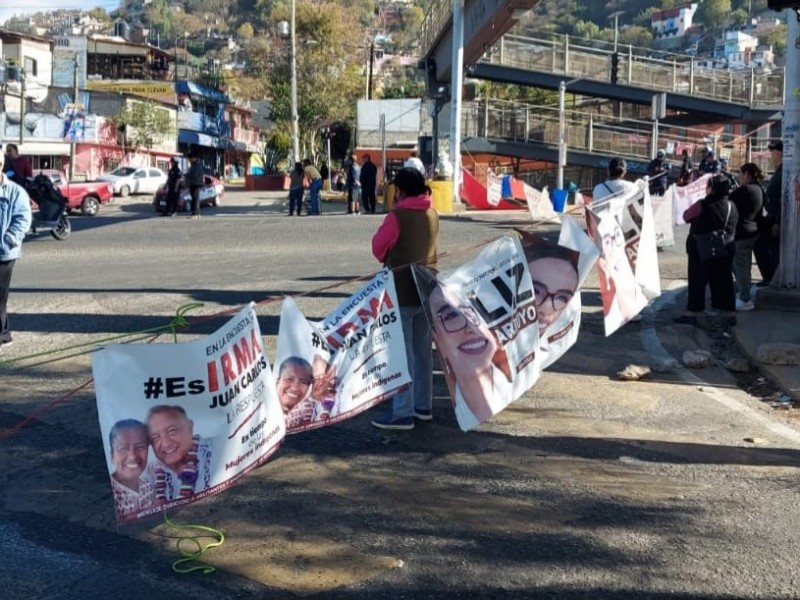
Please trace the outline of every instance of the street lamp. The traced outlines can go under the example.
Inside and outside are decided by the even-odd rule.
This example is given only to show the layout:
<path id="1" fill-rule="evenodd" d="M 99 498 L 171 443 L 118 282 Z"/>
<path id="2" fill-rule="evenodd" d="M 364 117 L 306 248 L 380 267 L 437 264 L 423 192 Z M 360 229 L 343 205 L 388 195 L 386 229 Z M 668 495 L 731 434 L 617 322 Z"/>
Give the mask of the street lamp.
<path id="1" fill-rule="evenodd" d="M 608 16 L 609 20 L 613 18 L 614 20 L 614 29 L 613 48 L 613 52 L 617 54 L 618 48 L 618 23 L 619 17 L 626 11 L 617 11 Z"/>
<path id="2" fill-rule="evenodd" d="M 291 66 L 291 109 L 293 162 L 300 160 L 299 143 L 299 123 L 297 93 L 297 74 L 296 51 L 296 0 L 292 0 L 291 5 L 291 18 L 289 26 Z M 279 31 L 284 35 L 286 28 L 285 20 L 279 24 Z"/>

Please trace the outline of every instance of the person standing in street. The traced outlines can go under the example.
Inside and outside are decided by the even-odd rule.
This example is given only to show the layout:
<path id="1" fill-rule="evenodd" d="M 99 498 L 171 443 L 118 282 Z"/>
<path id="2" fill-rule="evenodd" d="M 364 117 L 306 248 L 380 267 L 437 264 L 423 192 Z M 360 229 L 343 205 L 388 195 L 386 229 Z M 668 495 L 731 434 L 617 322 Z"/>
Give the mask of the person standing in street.
<path id="1" fill-rule="evenodd" d="M 404 168 L 411 168 L 415 169 L 422 174 L 423 178 L 427 177 L 425 167 L 422 161 L 415 150 L 411 150 L 409 158 L 404 162 Z"/>
<path id="2" fill-rule="evenodd" d="M 15 184 L 3 171 L 0 175 L 0 349 L 11 344 L 12 339 L 7 312 L 7 307 L 12 273 L 16 260 L 20 258 L 22 242 L 31 225 L 32 217 L 30 199 L 26 191 L 19 185 Z"/>
<path id="3" fill-rule="evenodd" d="M 34 177 L 30 161 L 26 158 L 19 155 L 18 145 L 12 143 L 6 145 L 6 154 L 3 172 L 13 181 L 21 185 L 28 178 Z"/>
<path id="4" fill-rule="evenodd" d="M 392 398 L 392 410 L 374 419 L 371 424 L 376 428 L 394 430 L 413 430 L 415 420 L 432 421 L 432 335 L 413 276 L 411 264 L 416 263 L 434 267 L 438 250 L 439 216 L 432 206 L 430 191 L 423 176 L 415 169 L 404 168 L 395 175 L 393 182 L 396 189 L 396 203 L 391 213 L 387 215 L 372 239 L 372 251 L 377 260 L 392 269 L 397 295 L 409 370 L 412 381 L 411 387 Z"/>
<path id="5" fill-rule="evenodd" d="M 167 178 L 167 185 L 166 208 L 163 216 L 175 217 L 177 211 L 182 173 L 178 165 L 178 161 L 176 157 L 170 158 L 170 167 Z"/>
<path id="6" fill-rule="evenodd" d="M 693 161 L 689 153 L 688 149 L 684 148 L 682 151 L 682 161 L 681 168 L 678 180 L 678 185 L 686 185 L 693 180 L 695 170 Z"/>
<path id="7" fill-rule="evenodd" d="M 654 159 L 649 163 L 647 171 L 649 178 L 649 191 L 651 195 L 662 196 L 666 193 L 668 183 L 667 179 L 671 169 L 669 162 L 667 161 L 663 150 L 658 150 Z"/>
<path id="8" fill-rule="evenodd" d="M 311 163 L 310 159 L 304 159 L 302 164 L 305 176 L 309 184 L 310 198 L 310 208 L 308 212 L 309 215 L 320 215 L 320 192 L 322 188 L 323 181 L 319 170 Z"/>
<path id="9" fill-rule="evenodd" d="M 189 189 L 191 198 L 191 212 L 190 219 L 200 219 L 199 198 L 199 194 L 200 190 L 204 184 L 204 176 L 202 163 L 196 155 L 190 153 L 188 157 L 190 166 L 186 173 L 185 178 L 186 185 Z"/>
<path id="10" fill-rule="evenodd" d="M 763 280 L 756 287 L 765 287 L 769 284 L 778 268 L 780 256 L 780 237 L 782 185 L 783 169 L 782 165 L 783 145 L 782 140 L 773 140 L 768 144 L 771 160 L 775 170 L 766 187 L 765 210 L 759 221 L 759 234 L 754 246 L 753 252 Z"/>
<path id="11" fill-rule="evenodd" d="M 289 184 L 289 216 L 295 215 L 300 216 L 303 204 L 304 195 L 305 175 L 302 163 L 297 160 L 289 174 L 290 183 Z M 307 214 L 311 213 L 307 209 Z"/>
<path id="12" fill-rule="evenodd" d="M 361 185 L 360 180 L 361 168 L 358 163 L 356 155 L 352 154 L 348 162 L 346 180 L 345 185 L 347 194 L 348 208 L 347 214 L 360 214 L 360 207 Z"/>
<path id="13" fill-rule="evenodd" d="M 365 153 L 362 157 L 363 163 L 361 167 L 360 181 L 361 185 L 362 202 L 365 212 L 374 214 L 376 210 L 377 174 L 377 167 L 371 160 L 371 156 Z"/>
<path id="14" fill-rule="evenodd" d="M 751 278 L 753 250 L 758 234 L 758 218 L 762 214 L 764 199 L 764 192 L 760 182 L 763 180 L 763 173 L 756 163 L 745 163 L 740 168 L 739 185 L 730 195 L 730 199 L 736 207 L 739 216 L 735 234 L 735 252 L 733 262 L 733 270 L 737 290 L 736 311 L 749 311 L 755 308 L 751 295 Z"/>

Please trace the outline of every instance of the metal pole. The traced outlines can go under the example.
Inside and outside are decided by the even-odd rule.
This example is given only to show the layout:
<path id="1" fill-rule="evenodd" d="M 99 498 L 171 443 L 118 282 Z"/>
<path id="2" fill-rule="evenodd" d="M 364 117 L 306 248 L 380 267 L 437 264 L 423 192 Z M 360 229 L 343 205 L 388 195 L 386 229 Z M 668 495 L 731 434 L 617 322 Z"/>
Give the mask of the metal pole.
<path id="1" fill-rule="evenodd" d="M 370 101 L 372 97 L 373 75 L 374 51 L 374 40 L 370 42 L 369 53 L 368 79 L 367 86 L 367 95 L 366 99 Z"/>
<path id="2" fill-rule="evenodd" d="M 387 159 L 386 152 L 386 121 L 385 114 L 381 112 L 379 119 L 381 146 L 381 170 L 383 189 L 383 200 L 384 198 L 383 209 L 385 213 L 387 210 L 387 197 L 388 183 L 386 173 L 386 163 Z M 434 165 L 436 161 L 434 156 Z M 434 145 L 434 152 L 436 151 Z"/>
<path id="3" fill-rule="evenodd" d="M 800 12 L 792 8 L 787 16 L 787 32 L 788 40 L 785 53 L 786 60 L 783 126 L 783 159 L 781 207 L 780 252 L 779 266 L 773 281 L 777 286 L 797 290 L 800 285 L 800 236 L 797 231 L 800 226 L 800 204 L 794 200 L 800 196 L 800 145 L 797 132 L 800 125 L 800 99 L 792 92 L 800 87 L 800 50 L 794 40 L 800 39 Z"/>
<path id="4" fill-rule="evenodd" d="M 291 51 L 291 103 L 292 139 L 293 161 L 300 161 L 299 142 L 299 122 L 297 92 L 297 74 L 296 51 L 296 0 L 292 0 L 291 5 L 290 39 Z"/>
<path id="5" fill-rule="evenodd" d="M 73 120 L 75 117 L 75 111 L 77 110 L 78 92 L 78 68 L 77 55 L 76 53 L 73 69 Z M 76 147 L 75 136 L 74 133 L 70 136 L 70 156 L 69 181 L 73 181 L 75 173 L 75 157 Z"/>
<path id="6" fill-rule="evenodd" d="M 20 71 L 20 118 L 19 125 L 20 123 L 19 136 L 19 145 L 21 146 L 23 143 L 24 121 L 25 105 L 25 80 L 26 76 L 24 71 L 22 68 Z"/>
<path id="7" fill-rule="evenodd" d="M 457 206 L 460 202 L 461 160 L 461 117 L 463 72 L 464 0 L 453 0 L 452 7 L 452 33 L 451 82 L 450 129 L 450 159 L 453 166 L 453 207 Z"/>
<path id="8" fill-rule="evenodd" d="M 564 168 L 566 164 L 566 139 L 565 141 L 566 131 L 565 102 L 566 83 L 563 80 L 559 85 L 559 133 L 558 156 L 557 179 L 557 189 L 564 189 Z"/>

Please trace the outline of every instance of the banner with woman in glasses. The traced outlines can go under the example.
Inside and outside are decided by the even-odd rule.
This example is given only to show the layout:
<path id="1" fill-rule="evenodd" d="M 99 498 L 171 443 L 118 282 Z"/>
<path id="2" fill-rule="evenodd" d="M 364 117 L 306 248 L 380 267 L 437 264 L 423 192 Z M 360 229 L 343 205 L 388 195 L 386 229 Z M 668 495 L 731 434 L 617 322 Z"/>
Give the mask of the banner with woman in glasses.
<path id="1" fill-rule="evenodd" d="M 551 241 L 535 233 L 524 231 L 519 231 L 523 251 L 527 260 L 534 288 L 539 336 L 539 349 L 537 361 L 542 371 L 561 357 L 577 340 L 581 316 L 581 303 L 580 290 L 596 261 L 599 253 L 593 242 L 569 215 L 561 215 L 562 224 L 558 242 Z"/>
<path id="2" fill-rule="evenodd" d="M 539 340 L 534 289 L 527 263 L 518 239 L 514 236 L 504 236 L 484 248 L 477 257 L 448 275 L 439 275 L 427 268 L 414 265 L 414 275 L 431 327 L 460 428 L 465 431 L 471 430 L 501 411 L 534 385 L 540 374 L 535 358 Z"/>
<path id="3" fill-rule="evenodd" d="M 648 303 L 648 299 L 660 295 L 660 284 L 652 209 L 646 183 L 639 179 L 634 190 L 609 202 L 610 198 L 605 198 L 587 208 L 587 227 L 601 255 L 597 263 L 600 288 L 603 303 L 605 334 L 609 336 L 627 322 L 635 318 Z"/>
<path id="4" fill-rule="evenodd" d="M 292 298 L 288 297 L 283 301 L 275 362 L 278 398 L 286 418 L 287 434 L 314 429 L 350 418 L 402 390 L 411 383 L 406 359 L 405 346 L 393 276 L 385 268 L 320 322 L 307 320 Z"/>

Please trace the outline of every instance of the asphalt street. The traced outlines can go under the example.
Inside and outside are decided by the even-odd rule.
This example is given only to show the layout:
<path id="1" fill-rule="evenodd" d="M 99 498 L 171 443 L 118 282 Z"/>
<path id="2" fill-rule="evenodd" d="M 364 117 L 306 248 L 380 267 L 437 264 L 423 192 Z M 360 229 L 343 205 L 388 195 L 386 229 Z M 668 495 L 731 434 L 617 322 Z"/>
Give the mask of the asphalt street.
<path id="1" fill-rule="evenodd" d="M 216 573 L 179 575 L 171 572 L 178 534 L 159 521 L 123 528 L 116 527 L 97 417 L 87 348 L 101 345 L 110 337 L 165 325 L 185 303 L 199 303 L 181 340 L 209 333 L 223 322 L 223 313 L 255 300 L 269 355 L 274 354 L 281 297 L 293 294 L 307 317 L 318 319 L 359 286 L 352 280 L 378 270 L 368 245 L 381 215 L 346 216 L 343 203 L 323 203 L 323 217 L 287 217 L 279 194 L 230 191 L 219 208 L 204 210 L 201 220 L 158 218 L 144 196 L 102 207 L 97 218 L 74 217 L 72 237 L 61 243 L 45 235 L 27 242 L 14 274 L 10 310 L 16 344 L 0 353 L 0 361 L 43 354 L 0 369 L 0 515 L 2 599 L 179 598 L 453 598 L 663 599 L 797 598 L 799 429 L 721 367 L 691 373 L 682 367 L 632 382 L 619 381 L 615 374 L 629 364 L 651 364 L 702 346 L 733 353 L 722 332 L 692 330 L 670 322 L 680 309 L 685 267 L 680 228 L 676 248 L 659 254 L 664 295 L 648 309 L 643 320 L 605 338 L 596 279 L 588 280 L 579 342 L 524 397 L 474 433 L 459 432 L 440 372 L 435 375 L 434 422 L 390 436 L 369 426 L 372 411 L 335 426 L 289 437 L 272 460 L 228 490 L 171 515 L 178 522 L 210 525 L 225 531 L 226 544 L 203 555 Z M 482 243 L 530 222 L 526 214 L 461 213 L 442 217 L 440 269 L 459 265 Z"/>

